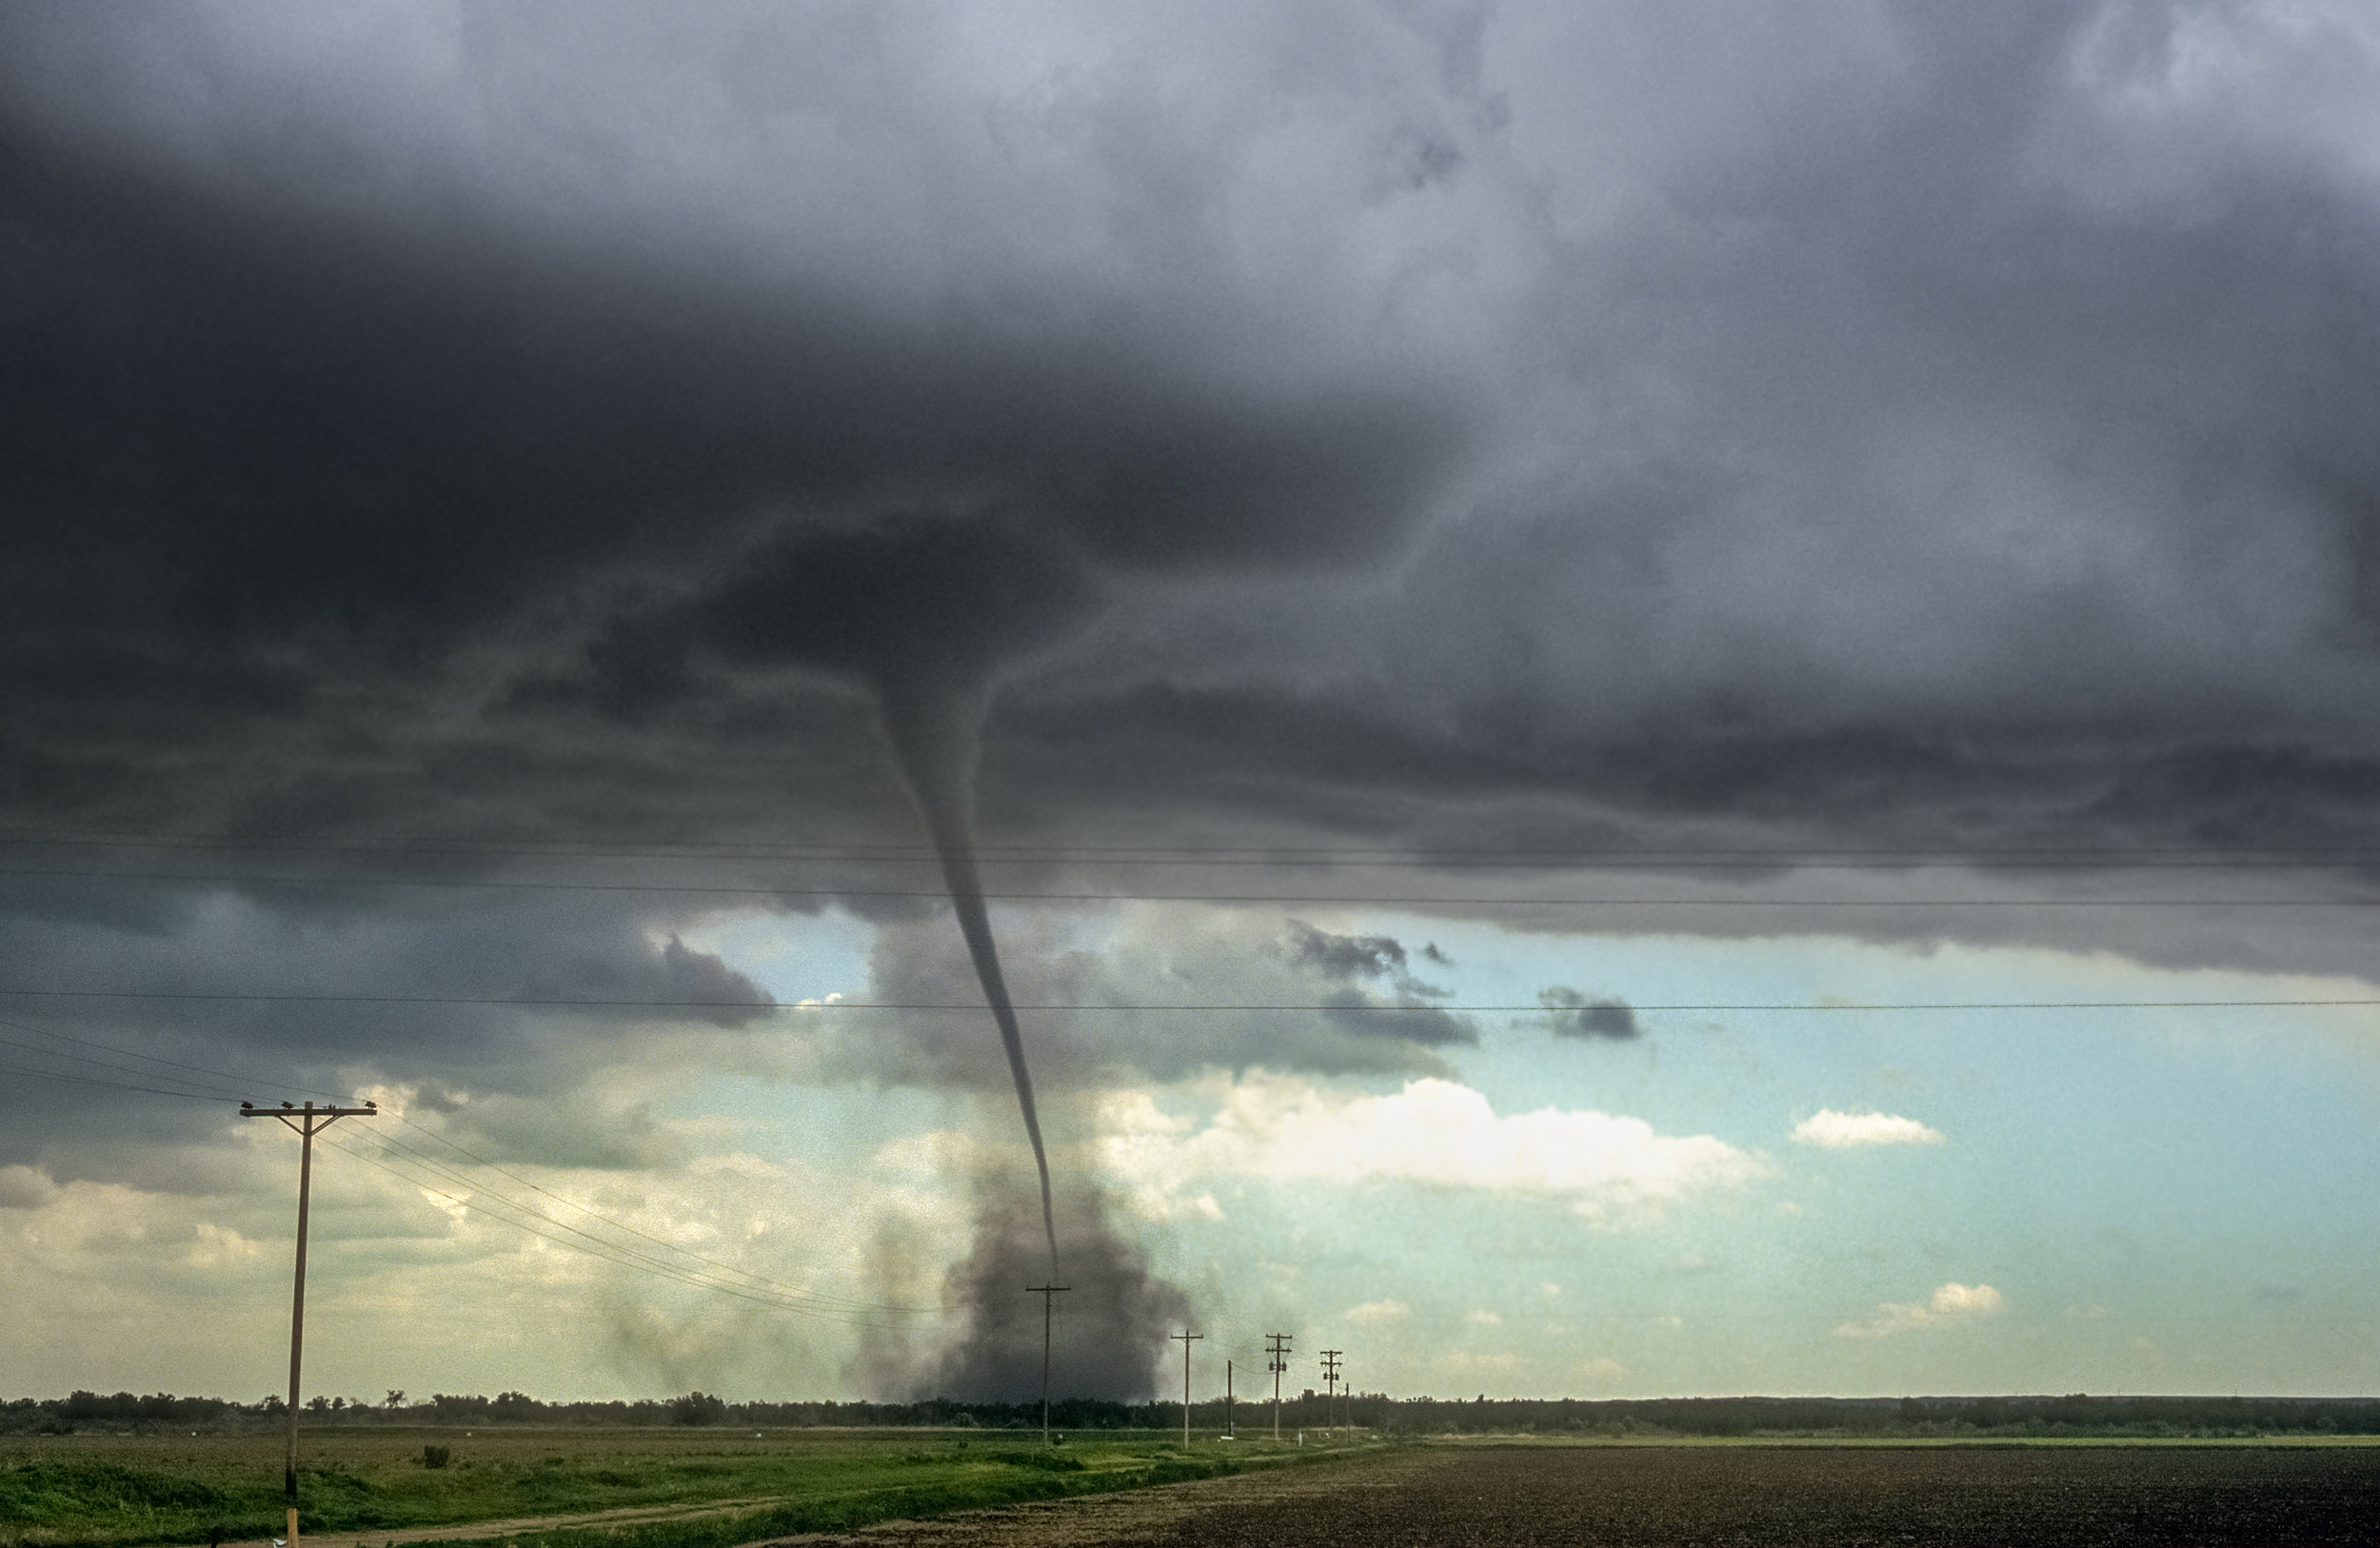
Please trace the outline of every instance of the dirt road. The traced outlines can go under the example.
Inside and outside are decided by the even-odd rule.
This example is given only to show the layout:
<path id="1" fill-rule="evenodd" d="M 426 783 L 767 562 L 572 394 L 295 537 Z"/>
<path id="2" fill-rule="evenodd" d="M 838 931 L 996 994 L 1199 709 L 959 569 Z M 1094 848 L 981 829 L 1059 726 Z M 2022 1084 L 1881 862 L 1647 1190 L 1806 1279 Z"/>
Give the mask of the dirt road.
<path id="1" fill-rule="evenodd" d="M 585 1526 L 617 1527 L 743 1513 L 784 1502 L 788 1497 L 774 1496 L 675 1505 L 616 1508 L 605 1511 L 403 1528 L 380 1528 L 359 1532 L 304 1533 L 299 1548 L 381 1548 L 385 1544 L 402 1545 L 419 1542 L 491 1538 L 523 1533 Z M 220 1548 L 271 1548 L 281 1538 L 243 1540 L 225 1539 Z M 206 1548 L 201 1543 L 186 1548 Z"/>
<path id="2" fill-rule="evenodd" d="M 1877 1548 L 2087 1548 L 2116 1544 L 2370 1544 L 2380 1539 L 2380 1447 L 1723 1447 L 1563 1448 L 1517 1446 L 1414 1450 L 1335 1467 L 1215 1479 L 1127 1494 L 998 1510 L 779 1540 L 767 1548 L 1454 1548 L 1458 1545 L 1874 1545 Z"/>

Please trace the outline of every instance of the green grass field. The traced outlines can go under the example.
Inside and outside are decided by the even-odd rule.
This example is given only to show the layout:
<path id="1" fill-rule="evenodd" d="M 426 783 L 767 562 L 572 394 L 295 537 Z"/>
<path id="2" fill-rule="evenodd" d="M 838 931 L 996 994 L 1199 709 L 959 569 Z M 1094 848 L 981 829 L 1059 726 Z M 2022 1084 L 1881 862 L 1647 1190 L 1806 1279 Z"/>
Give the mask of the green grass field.
<path id="1" fill-rule="evenodd" d="M 724 1519 L 540 1534 L 551 1546 L 600 1541 L 609 1545 L 733 1543 L 780 1533 L 844 1526 L 899 1516 L 1122 1488 L 1325 1456 L 1245 1440 L 1229 1447 L 1201 1442 L 1187 1456 L 1162 1435 L 1105 1432 L 1045 1450 L 1037 1434 L 972 1431 L 464 1430 L 328 1428 L 302 1437 L 300 1499 L 303 1530 L 315 1534 L 392 1531 L 634 1508 L 748 1505 Z M 21 1437 L 0 1441 L 0 1548 L 204 1543 L 218 1527 L 228 1540 L 279 1536 L 283 1520 L 282 1451 L 277 1435 Z M 447 1448 L 447 1466 L 424 1466 L 426 1446 Z"/>

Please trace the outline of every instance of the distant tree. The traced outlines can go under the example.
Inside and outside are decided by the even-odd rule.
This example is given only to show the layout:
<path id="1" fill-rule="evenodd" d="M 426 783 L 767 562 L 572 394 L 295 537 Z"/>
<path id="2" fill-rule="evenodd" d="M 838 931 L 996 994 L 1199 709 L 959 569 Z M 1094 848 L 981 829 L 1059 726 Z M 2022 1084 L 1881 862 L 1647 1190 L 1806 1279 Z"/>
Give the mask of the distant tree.
<path id="1" fill-rule="evenodd" d="M 386 1406 L 392 1409 L 402 1406 L 406 1399 L 406 1392 L 402 1389 L 387 1389 Z"/>

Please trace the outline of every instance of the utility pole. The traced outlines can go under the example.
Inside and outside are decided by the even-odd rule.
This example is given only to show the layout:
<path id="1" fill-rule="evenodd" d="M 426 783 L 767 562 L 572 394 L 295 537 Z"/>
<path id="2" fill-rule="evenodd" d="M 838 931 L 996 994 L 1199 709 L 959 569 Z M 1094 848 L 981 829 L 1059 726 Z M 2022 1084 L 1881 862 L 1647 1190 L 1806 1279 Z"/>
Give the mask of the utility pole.
<path id="1" fill-rule="evenodd" d="M 1277 1443 L 1279 1439 L 1280 1410 L 1280 1376 L 1287 1370 L 1286 1358 L 1291 1336 L 1275 1333 L 1268 1335 L 1269 1369 L 1273 1373 L 1274 1384 L 1273 1406 L 1273 1439 Z"/>
<path id="2" fill-rule="evenodd" d="M 1236 1439 L 1236 1426 L 1233 1383 L 1233 1361 L 1227 1359 L 1226 1420 L 1224 1431 L 1226 1439 Z"/>
<path id="3" fill-rule="evenodd" d="M 1321 1351 L 1323 1369 L 1326 1381 L 1326 1402 L 1325 1420 L 1328 1425 L 1339 1374 L 1339 1358 L 1344 1352 L 1336 1350 Z"/>
<path id="4" fill-rule="evenodd" d="M 1047 1284 L 1026 1287 L 1027 1293 L 1039 1293 L 1044 1296 L 1045 1314 L 1044 1336 L 1044 1357 L 1042 1370 L 1042 1414 L 1044 1445 L 1050 1444 L 1050 1419 L 1049 1397 L 1051 1332 L 1051 1310 L 1056 1293 L 1066 1293 L 1071 1287 Z"/>
<path id="5" fill-rule="evenodd" d="M 296 1463 L 306 1266 L 309 1205 L 311 1143 L 314 1135 L 341 1117 L 377 1117 L 376 1103 L 368 1101 L 359 1108 L 317 1107 L 309 1101 L 300 1109 L 284 1101 L 278 1109 L 265 1109 L 244 1101 L 241 1105 L 241 1117 L 275 1117 L 302 1137 L 301 1166 L 291 1321 L 288 1421 L 285 1451 L 285 1494 L 288 1548 L 297 1548 L 298 1525 Z"/>
<path id="6" fill-rule="evenodd" d="M 1203 1339 L 1204 1335 L 1198 1335 L 1185 1330 L 1182 1334 L 1168 1336 L 1172 1340 L 1184 1342 L 1184 1393 L 1183 1445 L 1186 1452 L 1190 1445 L 1191 1361 L 1191 1343 Z"/>

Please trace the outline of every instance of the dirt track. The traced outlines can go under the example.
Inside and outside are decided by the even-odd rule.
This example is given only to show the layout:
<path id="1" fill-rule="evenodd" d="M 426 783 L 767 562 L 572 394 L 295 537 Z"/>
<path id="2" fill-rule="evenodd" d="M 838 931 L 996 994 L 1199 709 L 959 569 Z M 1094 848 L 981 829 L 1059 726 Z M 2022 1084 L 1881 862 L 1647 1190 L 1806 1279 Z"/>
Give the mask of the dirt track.
<path id="1" fill-rule="evenodd" d="M 617 1508 L 605 1511 L 518 1518 L 440 1525 L 303 1534 L 300 1548 L 379 1548 L 383 1545 L 497 1538 L 515 1534 L 585 1526 L 616 1527 L 736 1514 L 783 1502 L 787 1496 L 771 1496 L 684 1504 Z M 270 1548 L 279 1538 L 240 1540 L 226 1538 L 220 1548 Z M 205 1548 L 198 1543 L 184 1548 Z"/>
<path id="2" fill-rule="evenodd" d="M 2380 1448 L 2247 1447 L 1838 1448 L 1438 1448 L 1308 1470 L 1231 1478 L 1130 1493 L 779 1539 L 769 1548 L 1085 1548 L 1104 1544 L 1178 1548 L 1314 1545 L 1318 1548 L 1450 1548 L 1454 1545 L 1842 1545 L 2062 1548 L 2119 1544 L 2370 1544 L 2380 1540 Z"/>

